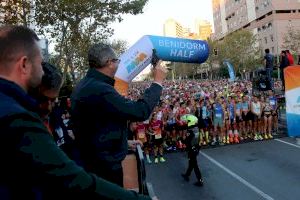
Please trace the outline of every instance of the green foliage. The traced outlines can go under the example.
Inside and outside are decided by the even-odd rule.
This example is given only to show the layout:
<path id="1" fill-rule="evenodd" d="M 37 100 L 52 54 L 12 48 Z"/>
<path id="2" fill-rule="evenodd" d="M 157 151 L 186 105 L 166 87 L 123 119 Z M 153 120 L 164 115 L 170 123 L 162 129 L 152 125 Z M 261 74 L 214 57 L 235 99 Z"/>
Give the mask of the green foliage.
<path id="1" fill-rule="evenodd" d="M 73 84 L 71 78 L 69 74 L 68 75 L 67 73 L 66 78 L 60 91 L 59 97 L 60 96 L 62 97 L 65 96 L 69 97 L 71 94 L 73 90 Z"/>
<path id="2" fill-rule="evenodd" d="M 283 40 L 283 44 L 282 48 L 285 49 L 289 49 L 293 54 L 297 54 L 300 53 L 300 30 L 298 30 L 292 27 L 289 27 L 287 32 L 284 36 Z"/>
<path id="3" fill-rule="evenodd" d="M 240 30 L 230 34 L 220 41 L 216 41 L 208 40 L 210 48 L 210 56 L 207 62 L 211 67 L 213 63 L 217 63 L 221 66 L 225 59 L 228 59 L 232 64 L 237 74 L 241 73 L 243 70 L 247 71 L 251 71 L 255 69 L 262 64 L 262 56 L 260 52 L 257 39 L 255 35 L 251 32 L 247 30 Z M 225 74 L 219 71 L 225 71 L 220 67 L 218 74 Z M 217 55 L 214 55 L 214 49 L 217 49 Z"/>
<path id="4" fill-rule="evenodd" d="M 20 25 L 29 26 L 29 24 L 33 22 L 34 17 L 32 13 L 30 12 L 33 8 L 33 4 L 29 1 L 25 0 L 2 0 L 0 3 L 0 12 L 2 16 L 0 19 L 0 24 L 16 24 Z"/>
<path id="5" fill-rule="evenodd" d="M 7 24 L 22 24 L 28 27 L 31 22 L 35 22 L 36 31 L 41 35 L 50 40 L 50 43 L 55 43 L 55 50 L 57 54 L 55 57 L 55 65 L 61 67 L 65 79 L 70 72 L 72 81 L 75 81 L 75 72 L 80 78 L 86 70 L 87 64 L 87 53 L 90 46 L 95 43 L 102 41 L 107 41 L 109 37 L 113 34 L 113 30 L 108 26 L 113 22 L 122 20 L 121 14 L 131 14 L 135 15 L 143 12 L 143 8 L 149 0 L 60 0 L 34 0 L 34 6 L 31 0 L 3 0 L 0 4 L 0 8 L 1 14 L 4 13 L 4 18 L 0 19 L 0 23 Z M 127 47 L 125 42 L 116 41 L 112 43 L 118 53 L 122 53 Z"/>

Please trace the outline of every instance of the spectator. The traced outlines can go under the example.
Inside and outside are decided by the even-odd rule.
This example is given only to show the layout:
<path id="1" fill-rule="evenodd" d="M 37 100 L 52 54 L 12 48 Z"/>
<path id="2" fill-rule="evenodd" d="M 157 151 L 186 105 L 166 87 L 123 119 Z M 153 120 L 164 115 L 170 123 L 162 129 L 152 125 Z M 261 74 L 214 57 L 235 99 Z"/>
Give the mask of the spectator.
<path id="1" fill-rule="evenodd" d="M 280 66 L 280 77 L 282 81 L 282 89 L 284 92 L 285 88 L 284 72 L 284 70 L 288 65 L 289 67 L 288 55 L 287 57 L 286 51 L 282 51 L 281 53 Z"/>
<path id="2" fill-rule="evenodd" d="M 42 59 L 41 53 L 37 43 L 38 39 L 37 35 L 31 30 L 25 27 L 19 26 L 4 26 L 0 28 L 0 75 L 0 128 L 1 132 L 0 137 L 0 155 L 2 160 L 0 168 L 0 196 L 2 200 L 11 199 L 71 199 L 76 197 L 76 199 L 101 199 L 105 198 L 110 199 L 150 199 L 149 197 L 139 196 L 134 192 L 125 190 L 120 187 L 86 172 L 67 157 L 60 148 L 58 148 L 53 139 L 39 117 L 36 113 L 38 109 L 35 101 L 28 95 L 28 91 L 37 87 L 40 83 L 42 78 L 43 72 L 41 65 Z"/>
<path id="3" fill-rule="evenodd" d="M 288 61 L 289 65 L 287 66 L 293 66 L 294 64 L 294 60 L 293 56 L 290 52 L 289 50 L 284 51 L 286 52 L 286 54 Z"/>
<path id="4" fill-rule="evenodd" d="M 271 54 L 269 49 L 265 49 L 265 54 L 264 58 L 265 62 L 265 66 L 267 75 L 267 78 L 270 84 L 272 91 L 273 89 L 273 85 L 272 76 L 274 64 L 274 56 Z"/>
<path id="5" fill-rule="evenodd" d="M 159 101 L 162 89 L 161 85 L 166 76 L 166 69 L 163 69 L 160 61 L 154 69 L 154 82 L 145 92 L 143 98 L 137 101 L 132 101 L 121 96 L 114 88 L 114 76 L 118 68 L 119 60 L 111 47 L 104 44 L 96 44 L 90 48 L 88 56 L 90 68 L 85 76 L 76 87 L 71 97 L 72 115 L 74 124 L 75 142 L 80 154 L 79 162 L 81 162 L 86 169 L 109 181 L 116 183 L 121 186 L 123 185 L 123 174 L 121 162 L 126 156 L 128 147 L 127 138 L 128 130 L 127 121 L 143 121 L 149 118 L 150 114 Z"/>

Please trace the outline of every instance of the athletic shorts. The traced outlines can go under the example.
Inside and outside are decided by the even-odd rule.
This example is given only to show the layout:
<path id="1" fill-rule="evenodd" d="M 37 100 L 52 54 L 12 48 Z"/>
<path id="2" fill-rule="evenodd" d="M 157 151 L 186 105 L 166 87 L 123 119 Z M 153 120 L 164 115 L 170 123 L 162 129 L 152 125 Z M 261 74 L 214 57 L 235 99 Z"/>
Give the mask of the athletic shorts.
<path id="1" fill-rule="evenodd" d="M 263 112 L 263 116 L 268 118 L 273 115 L 272 114 L 271 112 L 270 112 Z"/>
<path id="2" fill-rule="evenodd" d="M 175 123 L 173 124 L 167 124 L 165 127 L 166 131 L 171 131 L 175 129 L 176 125 Z"/>
<path id="3" fill-rule="evenodd" d="M 258 118 L 258 116 L 254 114 L 253 115 L 252 120 L 255 121 L 257 121 L 261 119 L 262 118 Z"/>
<path id="4" fill-rule="evenodd" d="M 153 142 L 154 146 L 158 146 L 157 147 L 162 145 L 164 140 L 162 139 L 164 138 L 159 138 L 161 139 L 154 139 Z"/>
<path id="5" fill-rule="evenodd" d="M 224 126 L 223 121 L 223 119 L 219 117 L 215 117 L 213 121 L 213 124 L 216 128 L 216 126 L 223 127 Z"/>
<path id="6" fill-rule="evenodd" d="M 238 117 L 240 116 L 236 116 L 236 123 L 240 123 L 244 121 L 243 120 L 242 116 Z"/>
<path id="7" fill-rule="evenodd" d="M 209 119 L 201 119 L 199 122 L 199 129 L 201 129 L 209 127 Z"/>
<path id="8" fill-rule="evenodd" d="M 253 117 L 251 112 L 249 112 L 245 115 L 243 111 L 242 116 L 243 121 L 248 121 L 252 120 Z"/>

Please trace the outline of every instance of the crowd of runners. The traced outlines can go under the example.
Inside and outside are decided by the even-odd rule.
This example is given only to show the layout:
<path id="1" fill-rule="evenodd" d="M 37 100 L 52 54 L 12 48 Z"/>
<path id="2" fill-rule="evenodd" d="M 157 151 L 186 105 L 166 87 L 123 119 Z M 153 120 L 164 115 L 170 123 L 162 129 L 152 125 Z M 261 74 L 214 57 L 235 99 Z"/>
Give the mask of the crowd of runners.
<path id="1" fill-rule="evenodd" d="M 148 163 L 153 163 L 149 156 L 154 154 L 154 163 L 165 162 L 164 151 L 176 151 L 185 149 L 184 141 L 186 137 L 187 129 L 187 122 L 182 119 L 187 114 L 196 116 L 198 118 L 199 146 L 218 145 L 227 145 L 239 143 L 244 141 L 272 139 L 274 135 L 278 134 L 278 121 L 279 107 L 278 98 L 273 91 L 258 92 L 254 92 L 250 81 L 229 82 L 228 80 L 208 81 L 182 80 L 180 81 L 166 81 L 160 103 L 155 109 L 148 121 L 132 123 L 130 127 L 133 134 L 133 138 L 142 141 L 144 145 L 144 150 Z M 144 82 L 132 83 L 129 92 L 129 98 L 134 99 L 138 99 L 143 92 L 148 87 L 150 83 Z M 274 91 L 281 91 L 281 82 L 278 81 L 274 83 Z"/>

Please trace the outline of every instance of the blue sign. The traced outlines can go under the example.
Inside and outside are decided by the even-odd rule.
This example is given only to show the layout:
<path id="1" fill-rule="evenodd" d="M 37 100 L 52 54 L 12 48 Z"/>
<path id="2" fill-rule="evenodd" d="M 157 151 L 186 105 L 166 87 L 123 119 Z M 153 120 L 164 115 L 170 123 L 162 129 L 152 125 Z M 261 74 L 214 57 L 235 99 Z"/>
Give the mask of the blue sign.
<path id="1" fill-rule="evenodd" d="M 186 39 L 180 38 L 165 37 L 148 35 L 149 38 L 153 46 L 157 53 L 157 56 L 161 59 L 165 61 L 181 62 L 186 63 L 202 63 L 206 61 L 209 55 L 209 47 L 207 42 L 206 41 Z"/>
<path id="2" fill-rule="evenodd" d="M 231 63 L 227 60 L 226 59 L 223 63 L 225 64 L 223 65 L 226 65 L 228 69 L 230 80 L 231 82 L 235 81 L 235 74 L 234 69 Z"/>

